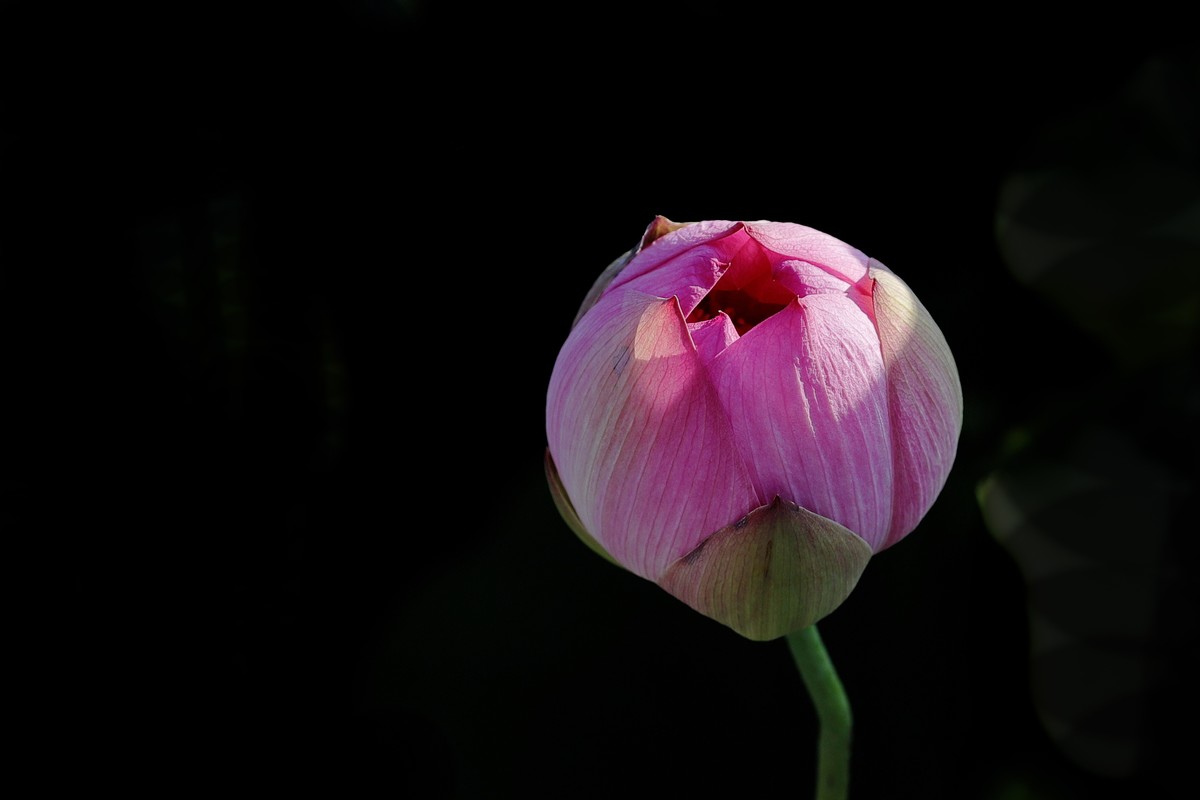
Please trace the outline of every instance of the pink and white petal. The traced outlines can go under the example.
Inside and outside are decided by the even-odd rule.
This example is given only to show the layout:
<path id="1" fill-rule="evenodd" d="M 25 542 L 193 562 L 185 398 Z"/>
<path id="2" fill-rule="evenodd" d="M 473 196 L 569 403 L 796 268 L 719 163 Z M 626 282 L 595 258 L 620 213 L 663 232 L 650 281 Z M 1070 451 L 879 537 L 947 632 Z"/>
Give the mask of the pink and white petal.
<path id="1" fill-rule="evenodd" d="M 843 525 L 863 538 L 875 552 L 883 543 L 890 528 L 893 487 L 892 460 L 884 366 L 874 325 L 852 300 L 844 295 L 822 294 L 803 297 L 749 331 L 713 361 L 709 368 L 760 499 L 778 496 Z"/>
<path id="2" fill-rule="evenodd" d="M 701 364 L 707 364 L 729 345 L 739 337 L 734 324 L 727 314 L 720 312 L 716 317 L 697 323 L 688 323 L 687 327 L 691 334 Z"/>
<path id="3" fill-rule="evenodd" d="M 865 275 L 868 267 L 868 257 L 860 251 L 826 233 L 793 222 L 746 222 L 746 232 L 766 248 L 783 258 L 779 260 L 795 259 L 809 263 L 821 268 L 849 284 L 855 283 Z"/>
<path id="4" fill-rule="evenodd" d="M 655 581 L 669 565 L 699 545 L 705 538 L 760 505 L 732 439 L 732 432 L 704 367 L 700 362 L 676 300 L 623 292 L 605 296 L 569 335 L 552 373 L 547 400 L 547 438 L 560 480 L 583 526 L 614 559 L 641 576 Z"/>
<path id="5" fill-rule="evenodd" d="M 911 532 L 932 506 L 945 483 L 954 461 L 962 425 L 963 403 L 961 384 L 953 356 L 942 333 L 927 310 L 907 285 L 891 271 L 873 268 L 870 273 L 875 282 L 873 294 L 875 318 L 886 370 L 896 481 L 893 519 L 883 547 L 888 547 Z"/>
<path id="6" fill-rule="evenodd" d="M 877 271 L 881 271 L 893 274 L 894 276 L 895 273 L 883 263 L 877 259 L 873 258 L 868 258 L 868 271 L 867 276 L 873 275 Z"/>

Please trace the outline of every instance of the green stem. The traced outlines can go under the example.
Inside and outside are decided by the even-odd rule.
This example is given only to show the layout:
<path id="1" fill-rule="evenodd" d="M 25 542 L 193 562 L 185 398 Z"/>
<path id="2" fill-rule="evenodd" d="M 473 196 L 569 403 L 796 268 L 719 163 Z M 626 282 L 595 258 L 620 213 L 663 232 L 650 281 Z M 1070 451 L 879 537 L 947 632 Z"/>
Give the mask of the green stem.
<path id="1" fill-rule="evenodd" d="M 848 792 L 852 717 L 848 699 L 815 625 L 786 636 L 790 650 L 816 709 L 820 728 L 818 746 L 818 769 L 816 787 L 816 800 L 845 800 Z"/>

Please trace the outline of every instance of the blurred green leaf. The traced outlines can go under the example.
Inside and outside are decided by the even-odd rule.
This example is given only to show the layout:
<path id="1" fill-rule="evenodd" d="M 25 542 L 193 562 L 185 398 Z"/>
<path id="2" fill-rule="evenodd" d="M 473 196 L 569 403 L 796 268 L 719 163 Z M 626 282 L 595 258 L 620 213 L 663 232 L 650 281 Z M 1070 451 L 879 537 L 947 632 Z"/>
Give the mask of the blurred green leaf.
<path id="1" fill-rule="evenodd" d="M 997 242 L 1014 277 L 1054 302 L 1071 320 L 1102 342 L 1126 365 L 1145 365 L 1186 356 L 1194 350 L 1200 310 L 1200 284 L 1194 278 L 1200 268 L 1200 175 L 1195 144 L 1200 138 L 1194 92 L 1200 88 L 1189 62 L 1149 61 L 1122 92 L 1103 105 L 1066 116 L 1056 125 L 1038 133 L 1024 162 L 1003 182 L 998 203 Z"/>
<path id="2" fill-rule="evenodd" d="M 1172 494 L 1182 480 L 1140 452 L 1130 439 L 1115 429 L 1084 426 L 1066 451 L 1052 456 L 1030 451 L 982 481 L 978 494 L 986 525 L 1019 566 L 1028 584 L 1030 651 L 1034 699 L 1045 728 L 1068 756 L 1090 771 L 1111 777 L 1132 777 L 1145 770 L 1157 733 L 1150 729 L 1154 703 L 1169 676 L 1174 642 L 1164 635 L 1165 560 L 1170 552 Z"/>

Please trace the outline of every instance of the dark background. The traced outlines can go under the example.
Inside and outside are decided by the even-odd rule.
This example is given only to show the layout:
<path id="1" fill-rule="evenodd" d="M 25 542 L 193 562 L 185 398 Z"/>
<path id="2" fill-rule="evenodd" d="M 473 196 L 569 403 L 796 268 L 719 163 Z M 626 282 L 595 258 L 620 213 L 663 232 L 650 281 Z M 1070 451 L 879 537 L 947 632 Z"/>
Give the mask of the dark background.
<path id="1" fill-rule="evenodd" d="M 45 782 L 78 780 L 158 795 L 242 788 L 370 797 L 600 797 L 628 793 L 807 797 L 813 778 L 816 719 L 782 642 L 750 643 L 584 549 L 557 516 L 542 477 L 544 394 L 556 352 L 591 281 L 654 217 L 796 221 L 831 233 L 886 263 L 912 286 L 940 324 L 958 360 L 967 408 L 957 464 L 939 501 L 914 535 L 872 560 L 855 594 L 820 626 L 856 710 L 853 797 L 1046 798 L 1174 796 L 1194 741 L 1184 688 L 1197 666 L 1189 522 L 1197 470 L 1197 61 L 1183 21 L 1144 12 L 1109 20 L 1057 19 L 996 6 L 981 20 L 740 3 L 555 5 L 361 1 L 338 3 L 84 7 L 5 3 L 0 318 L 5 366 L 3 484 L 23 679 L 14 693 L 31 708 L 23 744 Z"/>

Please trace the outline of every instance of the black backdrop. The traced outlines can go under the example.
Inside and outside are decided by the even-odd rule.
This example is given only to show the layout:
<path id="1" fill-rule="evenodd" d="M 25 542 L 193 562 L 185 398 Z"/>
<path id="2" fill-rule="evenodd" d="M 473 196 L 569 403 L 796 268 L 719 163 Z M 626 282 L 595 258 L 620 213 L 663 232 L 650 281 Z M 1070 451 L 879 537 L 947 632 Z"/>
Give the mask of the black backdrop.
<path id="1" fill-rule="evenodd" d="M 1160 260 L 1097 268 L 1076 259 L 1043 284 L 1013 268 L 1029 241 L 1007 239 L 999 215 L 1045 233 L 1075 197 L 1066 240 L 1187 214 L 1196 202 L 1196 60 L 1178 19 L 1056 20 L 996 6 L 986 20 L 744 3 L 558 5 L 362 1 L 312 4 L 207 3 L 170 9 L 5 5 L 3 289 L 6 513 L 19 592 L 30 753 L 45 757 L 44 780 L 84 780 L 140 792 L 314 789 L 327 796 L 598 797 L 627 792 L 808 796 L 817 723 L 782 643 L 749 643 L 587 552 L 557 518 L 542 477 L 544 393 L 556 352 L 591 281 L 654 217 L 790 220 L 822 229 L 880 259 L 908 281 L 942 325 L 962 371 L 967 413 L 957 466 L 936 506 L 913 536 L 873 560 L 855 594 L 820 626 L 856 711 L 854 797 L 1075 798 L 1169 793 L 1182 772 L 1187 738 L 1166 736 L 1197 654 L 1186 576 L 1196 551 L 1182 532 L 1196 469 L 1195 254 L 1183 229 Z M 1018 481 L 1098 425 L 1154 466 L 1135 471 L 1155 499 L 1155 551 L 1129 594 L 1152 606 L 1117 638 L 1086 624 L 1109 615 L 1067 584 L 1039 593 L 1038 555 L 1016 560 L 981 513 L 977 490 L 1007 464 Z M 1134 676 L 1056 710 L 1055 698 L 1096 682 L 1113 664 L 1087 649 L 1039 663 L 1029 620 L 1051 617 L 1062 598 L 1088 637 L 1135 661 Z M 1061 524 L 1136 562 L 1146 540 L 1136 492 L 1123 493 L 1120 466 L 1108 503 Z M 1013 177 L 1076 176 L 1085 188 L 1024 205 Z"/>

